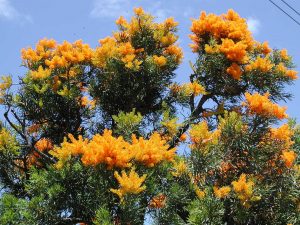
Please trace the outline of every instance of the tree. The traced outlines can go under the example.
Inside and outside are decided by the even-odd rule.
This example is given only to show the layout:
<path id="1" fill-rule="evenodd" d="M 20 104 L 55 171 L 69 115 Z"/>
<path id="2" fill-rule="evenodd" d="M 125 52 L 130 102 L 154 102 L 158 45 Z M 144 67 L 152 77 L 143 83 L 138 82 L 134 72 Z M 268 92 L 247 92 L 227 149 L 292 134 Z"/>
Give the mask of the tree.
<path id="1" fill-rule="evenodd" d="M 41 39 L 34 48 L 22 49 L 23 65 L 29 70 L 15 85 L 9 76 L 2 76 L 1 91 L 1 102 L 5 111 L 0 133 L 0 178 L 2 189 L 0 204 L 0 224 L 131 224 L 143 224 L 147 217 L 155 224 L 300 224 L 300 167 L 299 163 L 300 139 L 300 129 L 292 118 L 286 123 L 279 122 L 288 118 L 284 107 L 277 105 L 277 101 L 286 101 L 292 96 L 284 89 L 297 78 L 292 61 L 286 50 L 271 49 L 267 42 L 261 43 L 254 40 L 245 20 L 232 10 L 221 16 L 202 12 L 199 18 L 192 21 L 191 32 L 192 50 L 197 56 L 197 60 L 191 64 L 190 82 L 183 84 L 174 83 L 175 70 L 182 61 L 183 53 L 177 43 L 177 24 L 172 17 L 161 23 L 155 23 L 154 17 L 139 8 L 134 8 L 134 15 L 130 21 L 121 16 L 116 22 L 118 29 L 112 36 L 100 40 L 97 48 L 93 49 L 81 41 L 57 43 L 51 39 Z M 190 149 L 184 154 L 175 153 L 181 148 Z"/>

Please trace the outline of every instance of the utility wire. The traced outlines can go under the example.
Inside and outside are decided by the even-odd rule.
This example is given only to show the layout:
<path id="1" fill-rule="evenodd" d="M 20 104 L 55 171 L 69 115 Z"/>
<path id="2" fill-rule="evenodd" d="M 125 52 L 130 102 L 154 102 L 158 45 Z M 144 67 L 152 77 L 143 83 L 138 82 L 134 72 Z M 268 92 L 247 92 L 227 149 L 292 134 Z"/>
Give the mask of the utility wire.
<path id="1" fill-rule="evenodd" d="M 280 0 L 286 5 L 297 14 L 300 16 L 300 14 L 297 10 L 284 0 Z"/>
<path id="2" fill-rule="evenodd" d="M 274 2 L 271 0 L 267 0 L 275 6 L 281 11 L 285 14 L 296 23 L 300 26 L 300 22 L 299 22 L 294 18 L 290 15 L 278 5 Z"/>

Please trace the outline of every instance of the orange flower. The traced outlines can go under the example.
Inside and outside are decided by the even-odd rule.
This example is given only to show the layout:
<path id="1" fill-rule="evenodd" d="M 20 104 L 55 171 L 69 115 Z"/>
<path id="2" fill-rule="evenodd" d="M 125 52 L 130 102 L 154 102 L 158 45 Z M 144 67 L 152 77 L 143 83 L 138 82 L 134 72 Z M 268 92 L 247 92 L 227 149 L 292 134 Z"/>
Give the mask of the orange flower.
<path id="1" fill-rule="evenodd" d="M 121 16 L 116 20 L 116 24 L 122 26 L 126 26 L 127 24 L 127 23 L 126 19 L 122 16 Z"/>
<path id="2" fill-rule="evenodd" d="M 165 194 L 160 194 L 156 196 L 151 199 L 149 203 L 149 208 L 153 208 L 158 209 L 164 208 L 166 204 L 166 200 L 167 198 Z"/>
<path id="3" fill-rule="evenodd" d="M 280 55 L 282 59 L 287 60 L 289 59 L 288 53 L 286 49 L 282 49 L 280 52 Z"/>
<path id="4" fill-rule="evenodd" d="M 142 7 L 138 7 L 140 8 L 134 8 L 134 13 L 138 16 L 140 16 L 144 14 L 144 11 Z"/>
<path id="5" fill-rule="evenodd" d="M 281 157 L 285 164 L 287 168 L 292 168 L 293 165 L 297 157 L 297 154 L 293 151 L 283 151 Z"/>
<path id="6" fill-rule="evenodd" d="M 167 59 L 163 56 L 159 56 L 155 55 L 154 54 L 153 59 L 156 65 L 159 65 L 157 66 L 162 67 L 166 65 L 167 63 Z"/>
<path id="7" fill-rule="evenodd" d="M 228 70 L 226 70 L 228 74 L 230 74 L 234 79 L 239 80 L 242 74 L 242 71 L 239 65 L 235 63 L 234 63 L 228 68 L 226 69 Z"/>
<path id="8" fill-rule="evenodd" d="M 224 186 L 220 188 L 219 188 L 215 186 L 214 188 L 213 186 L 214 193 L 217 198 L 225 198 L 230 193 L 231 189 L 229 186 Z"/>
<path id="9" fill-rule="evenodd" d="M 141 137 L 138 140 L 135 135 L 133 135 L 132 140 L 132 144 L 130 147 L 131 151 L 130 152 L 134 155 L 134 159 L 138 162 L 148 167 L 154 167 L 155 165 L 164 161 L 173 161 L 175 154 L 176 148 L 173 148 L 169 150 L 169 145 L 165 143 L 167 141 L 163 140 L 159 134 L 155 132 L 156 133 L 152 134 L 149 140 L 146 140 Z"/>
<path id="10" fill-rule="evenodd" d="M 293 144 L 294 143 L 291 139 L 294 133 L 290 128 L 288 124 L 285 124 L 278 128 L 271 128 L 270 130 L 271 138 L 283 143 L 285 149 L 289 149 Z"/>
<path id="11" fill-rule="evenodd" d="M 264 42 L 262 45 L 262 53 L 265 55 L 269 54 L 269 53 L 273 50 L 269 47 L 268 42 Z"/>
<path id="12" fill-rule="evenodd" d="M 167 54 L 171 55 L 175 57 L 175 60 L 178 64 L 179 63 L 181 62 L 183 57 L 183 53 L 181 48 L 175 45 L 171 45 L 169 46 L 165 49 L 164 53 Z"/>
<path id="13" fill-rule="evenodd" d="M 96 134 L 92 139 L 85 147 L 82 153 L 82 157 L 81 159 L 84 165 L 90 165 L 95 166 L 99 164 L 106 164 L 108 169 L 112 169 L 114 167 L 125 168 L 131 165 L 129 162 L 131 160 L 132 156 L 128 148 L 129 144 L 120 137 L 116 138 L 112 136 L 112 131 L 105 130 L 103 135 Z"/>
<path id="14" fill-rule="evenodd" d="M 118 195 L 122 203 L 125 195 L 130 194 L 138 194 L 146 189 L 146 186 L 141 184 L 145 181 L 147 175 L 145 174 L 142 176 L 141 177 L 136 173 L 134 168 L 132 168 L 128 176 L 124 170 L 121 171 L 121 175 L 116 171 L 115 170 L 114 175 L 118 182 L 120 186 L 120 188 L 118 189 L 110 189 L 110 191 Z"/>
<path id="15" fill-rule="evenodd" d="M 35 147 L 37 149 L 42 152 L 51 150 L 52 148 L 53 150 L 53 145 L 51 140 L 47 138 L 41 138 L 40 140 L 36 142 Z"/>
<path id="16" fill-rule="evenodd" d="M 237 62 L 242 62 L 247 60 L 246 54 L 248 50 L 252 49 L 254 43 L 252 35 L 247 26 L 246 20 L 242 18 L 235 12 L 231 9 L 225 14 L 219 16 L 214 14 L 206 14 L 205 12 L 201 12 L 200 18 L 192 21 L 191 31 L 194 33 L 190 37 L 194 43 L 191 46 L 194 52 L 204 48 L 204 46 L 201 46 L 200 40 L 207 35 L 211 36 L 216 39 L 217 43 L 222 42 L 222 44 L 216 48 L 221 50 L 229 60 Z M 210 51 L 208 48 L 206 50 Z"/>
<path id="17" fill-rule="evenodd" d="M 249 201 L 251 198 L 253 194 L 253 189 L 254 183 L 251 181 L 246 182 L 246 174 L 241 174 L 238 181 L 233 181 L 232 183 L 233 189 L 237 195 L 237 196 L 241 201 L 244 207 L 248 208 L 250 207 Z"/>
<path id="18" fill-rule="evenodd" d="M 168 27 L 168 29 L 176 27 L 178 24 L 178 22 L 175 22 L 173 17 L 169 17 L 171 18 L 167 18 L 164 22 L 164 23 L 167 29 Z"/>
<path id="19" fill-rule="evenodd" d="M 236 43 L 231 39 L 222 39 L 222 43 L 220 47 L 220 52 L 224 53 L 224 54 L 229 60 L 237 62 L 244 63 L 245 62 L 247 58 L 246 57 L 247 52 L 246 50 L 248 46 L 242 42 L 236 42 Z"/>
<path id="20" fill-rule="evenodd" d="M 184 142 L 185 140 L 186 142 L 187 136 L 185 133 L 180 136 L 180 141 Z"/>
<path id="21" fill-rule="evenodd" d="M 299 77 L 297 75 L 298 73 L 298 72 L 294 70 L 287 70 L 285 74 L 286 76 L 293 80 L 295 80 Z"/>
<path id="22" fill-rule="evenodd" d="M 258 70 L 259 70 L 265 73 L 269 72 L 273 67 L 274 66 L 268 58 L 264 58 L 258 57 L 255 61 L 250 63 L 246 68 L 247 71 Z"/>
<path id="23" fill-rule="evenodd" d="M 263 116 L 270 117 L 276 117 L 279 119 L 283 119 L 288 117 L 286 113 L 285 114 L 286 108 L 278 106 L 277 104 L 272 103 L 269 99 L 270 94 L 268 93 L 261 95 L 257 93 L 251 95 L 249 92 L 245 93 L 246 100 L 247 101 L 242 104 L 245 105 L 249 109 L 250 113 L 255 113 Z"/>

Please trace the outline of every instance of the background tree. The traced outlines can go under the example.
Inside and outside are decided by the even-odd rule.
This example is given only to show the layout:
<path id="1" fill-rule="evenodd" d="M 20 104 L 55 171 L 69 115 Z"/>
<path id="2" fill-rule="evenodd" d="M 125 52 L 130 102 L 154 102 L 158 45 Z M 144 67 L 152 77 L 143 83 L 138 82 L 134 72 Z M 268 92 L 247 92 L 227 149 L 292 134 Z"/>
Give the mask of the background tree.
<path id="1" fill-rule="evenodd" d="M 261 43 L 254 40 L 245 20 L 232 10 L 220 16 L 203 12 L 198 19 L 193 20 L 191 28 L 192 50 L 197 56 L 196 62 L 191 64 L 190 83 L 180 84 L 174 82 L 175 71 L 183 57 L 182 50 L 176 43 L 177 22 L 171 17 L 160 23 L 156 23 L 151 15 L 144 12 L 142 8 L 134 8 L 135 16 L 128 22 L 122 15 L 116 22 L 118 29 L 112 36 L 100 40 L 97 48 L 93 49 L 80 40 L 72 43 L 66 41 L 61 44 L 49 39 L 40 40 L 34 49 L 30 48 L 22 50 L 23 65 L 29 70 L 15 85 L 10 77 L 3 76 L 1 86 L 1 101 L 6 110 L 4 114 L 6 122 L 1 125 L 0 140 L 0 179 L 2 187 L 2 195 L 0 203 L 0 223 L 5 224 L 142 224 L 148 217 L 156 224 L 300 224 L 299 210 L 300 204 L 299 128 L 293 120 L 278 127 L 279 122 L 288 118 L 284 108 L 275 103 L 292 97 L 283 89 L 297 78 L 291 59 L 286 50 L 271 49 L 267 42 Z M 181 145 L 191 149 L 185 154 L 175 154 Z M 12 85 L 18 86 L 17 92 L 12 89 Z"/>

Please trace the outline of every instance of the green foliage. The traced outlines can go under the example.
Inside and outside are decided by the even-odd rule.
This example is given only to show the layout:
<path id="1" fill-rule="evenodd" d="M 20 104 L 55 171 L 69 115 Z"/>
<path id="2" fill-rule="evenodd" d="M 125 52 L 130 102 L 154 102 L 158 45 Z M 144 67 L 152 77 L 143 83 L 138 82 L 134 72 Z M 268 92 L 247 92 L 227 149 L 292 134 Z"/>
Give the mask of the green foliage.
<path id="1" fill-rule="evenodd" d="M 192 73 L 189 77 L 190 83 L 180 84 L 174 82 L 175 71 L 182 60 L 182 50 L 177 45 L 177 24 L 172 17 L 158 24 L 151 16 L 138 7 L 129 23 L 122 16 L 116 21 L 119 30 L 110 37 L 99 40 L 100 45 L 94 49 L 80 41 L 58 44 L 53 40 L 41 39 L 35 49 L 22 49 L 23 64 L 28 70 L 24 78 L 19 78 L 19 88 L 16 94 L 11 91 L 12 81 L 11 77 L 3 77 L 0 86 L 0 101 L 4 106 L 6 123 L 0 130 L 0 181 L 1 187 L 0 212 L 0 224 L 10 225 L 19 224 L 68 225 L 72 224 L 97 225 L 141 225 L 150 217 L 154 225 L 247 224 L 262 225 L 273 225 L 300 224 L 300 197 L 300 129 L 295 120 L 289 120 L 287 124 L 274 128 L 285 115 L 285 109 L 277 106 L 276 102 L 289 99 L 290 95 L 284 90 L 296 77 L 291 58 L 285 50 L 271 50 L 266 43 L 256 43 L 247 28 L 246 21 L 230 10 L 224 15 L 219 16 L 202 14 L 199 19 L 192 21 L 192 49 L 197 55 L 196 63 L 190 63 Z M 175 154 L 176 149 L 185 153 Z"/>
<path id="2" fill-rule="evenodd" d="M 223 224 L 223 220 L 224 208 L 223 203 L 219 200 L 213 197 L 207 195 L 202 199 L 197 199 L 191 202 L 188 208 L 190 215 L 188 220 L 188 224 L 194 225 L 203 224 L 207 224 L 211 225 L 218 224 Z"/>
<path id="3" fill-rule="evenodd" d="M 143 118 L 140 113 L 136 113 L 134 108 L 134 110 L 131 112 L 127 113 L 121 112 L 116 116 L 116 115 L 112 117 L 114 120 L 116 124 L 115 132 L 119 135 L 124 137 L 126 139 L 130 139 L 132 134 L 139 134 L 140 132 L 140 128 L 141 122 Z"/>

